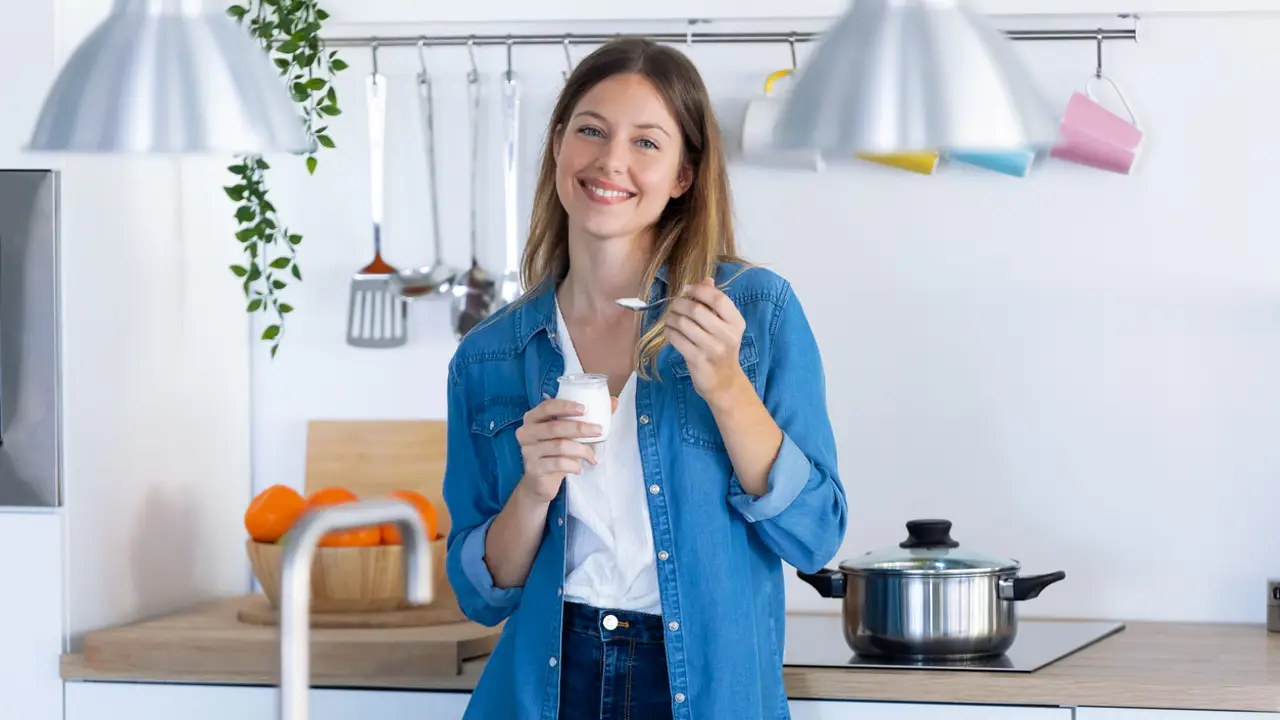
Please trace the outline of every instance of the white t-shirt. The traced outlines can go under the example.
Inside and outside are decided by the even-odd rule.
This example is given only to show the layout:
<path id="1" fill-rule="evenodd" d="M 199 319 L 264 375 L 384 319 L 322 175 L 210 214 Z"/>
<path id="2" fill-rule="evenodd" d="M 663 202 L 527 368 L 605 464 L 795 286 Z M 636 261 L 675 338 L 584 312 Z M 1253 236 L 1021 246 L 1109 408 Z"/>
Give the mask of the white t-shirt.
<path id="1" fill-rule="evenodd" d="M 653 540 L 639 447 L 635 399 L 637 376 L 632 372 L 620 394 L 608 440 L 593 445 L 598 465 L 587 463 L 581 475 L 568 474 L 565 479 L 567 499 L 565 600 L 600 607 L 661 615 L 661 607 Z M 557 301 L 556 308 L 559 335 L 562 339 L 566 374 L 581 373 L 583 370 Z"/>

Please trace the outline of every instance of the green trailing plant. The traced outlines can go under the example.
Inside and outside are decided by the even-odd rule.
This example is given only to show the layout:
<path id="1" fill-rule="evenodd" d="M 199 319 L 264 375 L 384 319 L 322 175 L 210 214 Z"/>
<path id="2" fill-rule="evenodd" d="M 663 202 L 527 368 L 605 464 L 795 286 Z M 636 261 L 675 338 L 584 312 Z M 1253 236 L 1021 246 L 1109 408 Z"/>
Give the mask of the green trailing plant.
<path id="1" fill-rule="evenodd" d="M 336 146 L 328 131 L 327 118 L 341 114 L 333 81 L 337 73 L 348 67 L 335 51 L 326 49 L 319 34 L 329 15 L 315 0 L 251 0 L 230 6 L 226 12 L 249 30 L 271 57 L 282 76 L 286 77 L 292 96 L 302 112 L 311 149 L 304 157 L 308 173 L 314 174 L 318 164 L 317 151 Z M 234 184 L 223 187 L 227 195 L 236 203 L 235 216 L 239 226 L 235 236 L 244 253 L 244 262 L 230 266 L 231 273 L 241 279 L 249 313 L 263 313 L 270 319 L 260 338 L 270 344 L 270 355 L 274 359 L 284 335 L 286 316 L 295 308 L 282 300 L 282 292 L 293 282 L 301 282 L 303 275 L 297 259 L 302 235 L 288 227 L 269 198 L 267 174 L 271 167 L 261 156 L 242 156 L 226 169 L 236 177 Z"/>

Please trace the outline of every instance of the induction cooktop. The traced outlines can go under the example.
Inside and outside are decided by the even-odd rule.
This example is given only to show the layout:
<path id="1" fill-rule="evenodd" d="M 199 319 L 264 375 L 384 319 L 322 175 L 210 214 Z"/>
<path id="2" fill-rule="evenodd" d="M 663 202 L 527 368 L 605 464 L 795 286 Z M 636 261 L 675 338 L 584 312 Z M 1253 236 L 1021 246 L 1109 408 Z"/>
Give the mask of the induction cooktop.
<path id="1" fill-rule="evenodd" d="M 791 614 L 787 616 L 784 665 L 792 667 L 828 667 L 858 669 L 972 670 L 988 672 L 995 671 L 1031 673 L 1125 629 L 1122 622 L 1100 621 L 1020 619 L 1014 644 L 1005 654 L 993 657 L 961 661 L 915 660 L 859 656 L 851 650 L 844 639 L 842 616 L 837 614 Z"/>

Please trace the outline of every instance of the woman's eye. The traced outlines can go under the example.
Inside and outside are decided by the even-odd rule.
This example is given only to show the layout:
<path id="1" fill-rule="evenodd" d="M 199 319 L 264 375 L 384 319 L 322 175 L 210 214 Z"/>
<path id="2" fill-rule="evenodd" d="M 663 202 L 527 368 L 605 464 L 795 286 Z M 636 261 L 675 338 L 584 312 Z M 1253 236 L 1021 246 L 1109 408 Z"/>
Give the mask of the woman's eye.
<path id="1" fill-rule="evenodd" d="M 599 129 L 589 126 L 584 126 L 578 130 L 580 135 L 591 137 L 597 137 L 601 135 Z"/>
<path id="2" fill-rule="evenodd" d="M 646 139 L 642 139 L 637 142 L 643 147 L 648 150 L 657 150 L 658 148 L 657 144 L 650 140 Z"/>

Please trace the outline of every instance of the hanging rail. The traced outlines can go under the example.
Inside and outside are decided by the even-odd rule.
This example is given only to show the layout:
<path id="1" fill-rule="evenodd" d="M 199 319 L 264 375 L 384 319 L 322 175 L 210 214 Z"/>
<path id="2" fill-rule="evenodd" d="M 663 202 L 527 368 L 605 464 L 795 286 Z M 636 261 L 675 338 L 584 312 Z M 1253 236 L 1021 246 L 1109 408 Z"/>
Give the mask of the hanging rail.
<path id="1" fill-rule="evenodd" d="M 415 46 L 420 43 L 432 46 L 463 45 L 520 45 L 601 44 L 630 34 L 625 33 L 603 34 L 517 34 L 435 35 L 339 36 L 322 38 L 322 43 L 331 47 L 394 46 Z M 695 44 L 736 44 L 810 42 L 820 38 L 822 33 L 810 32 L 781 33 L 777 32 L 691 32 L 682 33 L 636 33 L 657 42 Z M 1011 39 L 1017 41 L 1065 41 L 1138 40 L 1138 31 L 1136 27 L 1054 30 L 1010 30 L 1002 31 Z"/>

